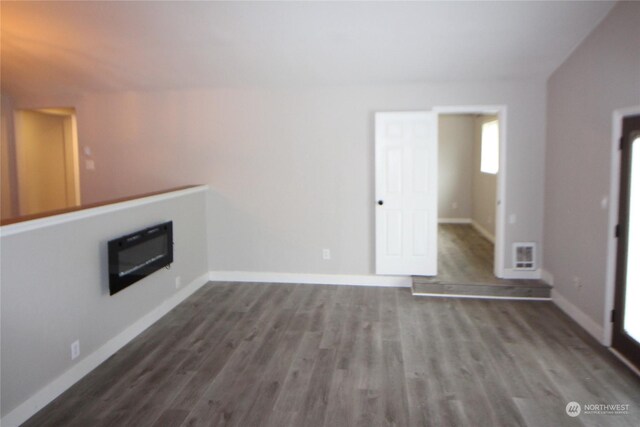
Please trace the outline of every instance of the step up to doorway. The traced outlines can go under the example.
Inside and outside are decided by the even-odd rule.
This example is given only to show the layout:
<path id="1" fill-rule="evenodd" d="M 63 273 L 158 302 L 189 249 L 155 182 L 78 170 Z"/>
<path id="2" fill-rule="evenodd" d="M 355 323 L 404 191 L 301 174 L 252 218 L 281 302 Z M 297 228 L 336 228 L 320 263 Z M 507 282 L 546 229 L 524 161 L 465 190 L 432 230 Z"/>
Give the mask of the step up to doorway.
<path id="1" fill-rule="evenodd" d="M 506 280 L 496 279 L 496 283 L 466 283 L 461 281 L 449 280 L 438 280 L 438 278 L 414 276 L 412 286 L 412 294 L 416 296 L 464 297 L 516 299 L 530 299 L 534 300 L 545 299 L 550 299 L 551 293 L 551 286 L 542 281 L 536 280 Z"/>

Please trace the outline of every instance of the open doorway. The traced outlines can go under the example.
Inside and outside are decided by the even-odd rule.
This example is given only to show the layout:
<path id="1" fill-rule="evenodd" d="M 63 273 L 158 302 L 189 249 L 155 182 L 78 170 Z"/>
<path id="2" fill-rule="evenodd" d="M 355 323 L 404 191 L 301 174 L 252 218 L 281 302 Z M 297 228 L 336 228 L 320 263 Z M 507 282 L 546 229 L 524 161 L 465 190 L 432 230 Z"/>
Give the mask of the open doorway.
<path id="1" fill-rule="evenodd" d="M 503 210 L 505 147 L 504 143 L 506 112 L 504 107 L 478 106 L 474 107 L 437 107 L 438 119 L 438 195 L 438 280 L 460 283 L 494 282 L 504 276 L 504 241 L 504 214 Z"/>
<path id="2" fill-rule="evenodd" d="M 18 202 L 20 215 L 28 215 L 68 208 L 80 205 L 80 192 L 76 119 L 75 110 L 71 108 L 50 108 L 33 110 L 20 110 L 15 112 L 15 127 L 17 166 Z"/>
<path id="3" fill-rule="evenodd" d="M 495 279 L 494 270 L 494 250 L 496 230 L 497 184 L 499 169 L 499 120 L 497 114 L 441 114 L 438 121 L 439 184 L 438 225 L 438 276 L 443 280 L 467 283 L 478 282 L 491 282 Z"/>

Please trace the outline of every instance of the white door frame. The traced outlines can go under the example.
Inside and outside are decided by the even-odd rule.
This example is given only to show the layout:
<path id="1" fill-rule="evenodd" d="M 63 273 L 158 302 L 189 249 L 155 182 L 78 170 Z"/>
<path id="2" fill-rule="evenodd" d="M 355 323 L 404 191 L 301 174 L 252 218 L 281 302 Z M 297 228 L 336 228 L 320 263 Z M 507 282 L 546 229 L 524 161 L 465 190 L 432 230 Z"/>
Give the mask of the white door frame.
<path id="1" fill-rule="evenodd" d="M 612 116 L 612 130 L 610 168 L 610 186 L 608 202 L 609 206 L 607 229 L 607 255 L 606 270 L 605 293 L 605 309 L 603 315 L 603 335 L 601 343 L 606 346 L 610 347 L 612 343 L 613 325 L 611 321 L 611 312 L 614 308 L 615 302 L 615 283 L 617 248 L 617 239 L 614 232 L 615 227 L 618 223 L 619 213 L 620 179 L 621 156 L 620 145 L 620 139 L 622 135 L 622 121 L 625 116 L 635 115 L 640 114 L 640 106 L 636 106 L 615 110 Z"/>
<path id="2" fill-rule="evenodd" d="M 437 119 L 439 120 L 439 115 L 446 114 L 494 114 L 498 116 L 499 128 L 499 172 L 497 178 L 497 200 L 495 225 L 494 275 L 499 278 L 505 278 L 505 213 L 506 199 L 507 151 L 507 107 L 504 105 L 470 105 L 468 106 L 437 106 L 432 109 L 436 114 Z"/>

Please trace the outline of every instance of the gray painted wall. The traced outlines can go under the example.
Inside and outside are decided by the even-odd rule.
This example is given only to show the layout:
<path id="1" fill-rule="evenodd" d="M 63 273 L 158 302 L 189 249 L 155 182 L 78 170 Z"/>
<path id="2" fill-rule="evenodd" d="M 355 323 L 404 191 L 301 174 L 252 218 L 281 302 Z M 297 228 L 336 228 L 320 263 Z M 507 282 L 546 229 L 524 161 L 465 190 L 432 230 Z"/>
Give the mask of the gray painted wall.
<path id="1" fill-rule="evenodd" d="M 421 110 L 450 105 L 506 105 L 508 110 L 509 160 L 511 166 L 507 181 L 507 214 L 516 213 L 519 222 L 506 228 L 507 248 L 516 240 L 541 241 L 543 186 L 546 85 L 543 81 L 359 86 L 236 88 L 167 92 L 135 92 L 14 100 L 21 107 L 62 105 L 76 107 L 80 147 L 92 147 L 96 171 L 81 170 L 83 202 L 193 183 L 209 184 L 217 195 L 211 200 L 214 214 L 208 218 L 212 247 L 209 255 L 212 270 L 304 273 L 369 274 L 374 273 L 374 175 L 373 116 L 376 111 Z M 322 261 L 322 248 L 332 249 L 332 260 Z"/>
<path id="2" fill-rule="evenodd" d="M 496 115 L 482 115 L 452 114 L 440 116 L 439 125 L 439 201 L 438 210 L 440 219 L 468 219 L 472 220 L 491 236 L 495 237 L 495 226 L 497 183 L 497 176 L 480 172 L 482 124 L 489 121 L 498 120 Z"/>
<path id="3" fill-rule="evenodd" d="M 537 241 L 541 240 L 542 186 L 544 122 L 542 105 L 545 101 L 544 90 L 535 84 L 504 83 L 477 85 L 423 85 L 370 88 L 331 88 L 297 91 L 236 93 L 228 102 L 260 118 L 251 129 L 238 129 L 243 123 L 231 121 L 216 131 L 218 148 L 221 155 L 217 180 L 212 183 L 220 195 L 212 202 L 221 216 L 210 221 L 211 241 L 225 241 L 225 245 L 210 250 L 210 264 L 214 270 L 354 274 L 374 274 L 374 218 L 373 115 L 374 111 L 419 110 L 439 105 L 508 104 L 511 148 L 509 153 L 513 168 L 508 184 L 509 200 L 506 211 L 518 214 L 518 223 L 509 226 L 506 231 L 508 248 L 511 241 L 526 238 Z M 331 248 L 333 260 L 322 261 L 321 248 Z M 229 138 L 243 135 L 242 143 L 230 143 Z M 511 185 L 527 187 L 527 196 Z"/>
<path id="4" fill-rule="evenodd" d="M 180 275 L 184 286 L 208 271 L 205 215 L 206 191 L 197 193 L 26 232 L 1 237 L 1 277 L 2 289 L 1 312 L 1 415 L 5 415 L 39 390 L 158 306 L 176 292 L 175 277 Z M 162 269 L 113 296 L 109 297 L 106 242 L 111 239 L 166 220 L 174 220 L 175 260 L 170 270 Z M 70 345 L 76 338 L 80 340 L 81 357 L 70 361 Z"/>
<path id="5" fill-rule="evenodd" d="M 472 196 L 473 144 L 475 125 L 475 118 L 471 115 L 440 115 L 438 126 L 438 155 L 439 159 L 438 168 L 438 218 L 443 219 L 470 219 L 472 214 Z"/>
<path id="6" fill-rule="evenodd" d="M 486 231 L 491 236 L 495 237 L 496 223 L 495 225 L 496 211 L 497 189 L 497 175 L 488 174 L 480 171 L 481 159 L 482 125 L 486 123 L 497 119 L 497 116 L 483 115 L 476 117 L 474 123 L 473 176 L 472 181 L 472 194 L 473 198 L 472 220 Z M 510 256 L 509 245 L 506 251 L 507 256 Z"/>
<path id="7" fill-rule="evenodd" d="M 597 324 L 603 325 L 604 312 L 607 239 L 612 230 L 607 228 L 608 208 L 601 206 L 601 201 L 609 194 L 611 151 L 612 113 L 616 109 L 640 104 L 640 2 L 619 2 L 604 21 L 596 28 L 551 77 L 548 82 L 546 170 L 545 199 L 544 266 L 554 277 L 555 289 Z M 580 279 L 583 288 L 578 289 L 573 284 L 574 276 Z"/>

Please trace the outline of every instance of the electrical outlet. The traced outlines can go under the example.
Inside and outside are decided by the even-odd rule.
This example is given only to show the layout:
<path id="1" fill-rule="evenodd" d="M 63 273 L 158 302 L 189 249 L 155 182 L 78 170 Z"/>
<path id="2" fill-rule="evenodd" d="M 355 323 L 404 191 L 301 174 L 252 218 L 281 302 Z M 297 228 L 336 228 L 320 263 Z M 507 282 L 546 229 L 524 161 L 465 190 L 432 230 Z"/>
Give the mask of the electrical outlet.
<path id="1" fill-rule="evenodd" d="M 175 285 L 176 289 L 178 289 L 182 286 L 181 277 L 179 276 L 178 275 L 175 279 Z"/>
<path id="2" fill-rule="evenodd" d="M 516 214 L 510 214 L 509 217 L 509 224 L 515 224 L 517 220 Z"/>
<path id="3" fill-rule="evenodd" d="M 94 160 L 90 159 L 86 159 L 85 162 L 85 166 L 86 170 L 95 170 L 95 164 Z"/>
<path id="4" fill-rule="evenodd" d="M 330 249 L 323 249 L 322 254 L 323 261 L 324 260 L 330 260 L 331 258 L 331 254 Z"/>
<path id="5" fill-rule="evenodd" d="M 457 202 L 453 202 L 452 205 L 452 209 L 454 209 L 454 210 L 458 208 L 458 204 Z"/>
<path id="6" fill-rule="evenodd" d="M 80 344 L 78 339 L 71 344 L 71 359 L 73 360 L 77 358 L 80 354 Z"/>

